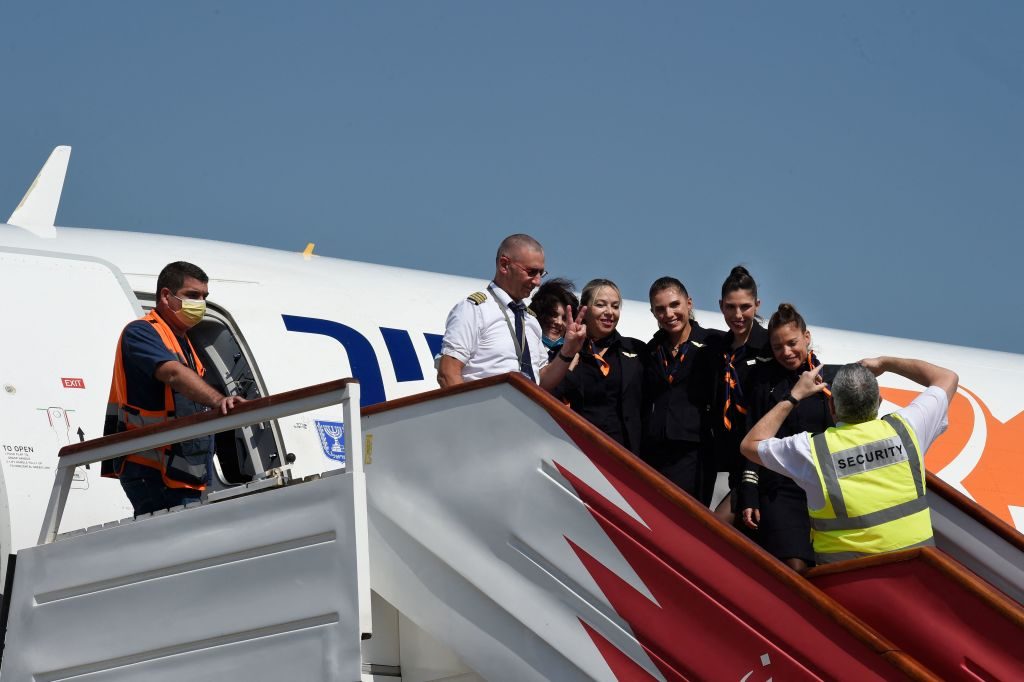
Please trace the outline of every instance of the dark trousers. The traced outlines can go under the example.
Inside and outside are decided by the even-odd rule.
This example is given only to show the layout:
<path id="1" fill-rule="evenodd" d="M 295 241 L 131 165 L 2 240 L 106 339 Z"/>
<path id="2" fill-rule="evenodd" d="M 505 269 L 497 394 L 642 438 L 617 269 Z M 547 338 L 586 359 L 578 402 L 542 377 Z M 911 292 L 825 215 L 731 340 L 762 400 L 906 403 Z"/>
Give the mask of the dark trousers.
<path id="1" fill-rule="evenodd" d="M 706 506 L 710 504 L 717 476 L 717 468 L 706 449 L 700 442 L 666 440 L 646 444 L 643 453 L 643 459 L 676 485 L 694 497 Z"/>
<path id="2" fill-rule="evenodd" d="M 201 491 L 185 488 L 170 488 L 165 485 L 159 470 L 129 461 L 125 463 L 124 470 L 119 478 L 121 485 L 133 507 L 136 516 L 185 504 L 200 499 Z"/>

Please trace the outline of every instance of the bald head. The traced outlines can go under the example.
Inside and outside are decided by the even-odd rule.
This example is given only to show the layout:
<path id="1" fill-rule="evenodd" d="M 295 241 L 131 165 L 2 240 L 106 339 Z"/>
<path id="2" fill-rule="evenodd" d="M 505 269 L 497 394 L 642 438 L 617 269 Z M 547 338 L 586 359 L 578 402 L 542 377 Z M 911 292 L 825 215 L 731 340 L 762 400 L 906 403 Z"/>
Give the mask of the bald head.
<path id="1" fill-rule="evenodd" d="M 546 275 L 543 249 L 537 240 L 527 234 L 514 234 L 505 238 L 499 247 L 496 258 L 496 269 L 494 282 L 514 300 L 519 301 L 530 296 L 533 290 L 540 285 L 542 277 Z"/>
<path id="2" fill-rule="evenodd" d="M 539 242 L 529 235 L 522 233 L 518 233 L 509 236 L 504 239 L 499 246 L 496 256 L 496 265 L 503 255 L 504 256 L 515 259 L 522 253 L 526 251 L 538 252 L 543 253 L 543 248 Z"/>

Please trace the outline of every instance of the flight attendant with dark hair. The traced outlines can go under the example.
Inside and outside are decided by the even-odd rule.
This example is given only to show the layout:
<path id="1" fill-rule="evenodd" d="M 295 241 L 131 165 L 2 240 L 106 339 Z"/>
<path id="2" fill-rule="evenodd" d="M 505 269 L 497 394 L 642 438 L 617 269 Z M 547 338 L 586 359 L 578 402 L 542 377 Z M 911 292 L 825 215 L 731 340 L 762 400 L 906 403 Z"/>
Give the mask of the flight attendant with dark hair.
<path id="1" fill-rule="evenodd" d="M 714 347 L 709 351 L 711 367 L 711 394 L 709 421 L 717 470 L 729 472 L 729 493 L 719 504 L 715 511 L 717 516 L 730 524 L 734 522 L 737 508 L 756 506 L 756 497 L 745 502 L 738 499 L 742 493 L 752 490 L 756 496 L 756 469 L 740 454 L 739 445 L 747 431 L 748 394 L 746 390 L 749 376 L 756 366 L 772 361 L 768 333 L 759 321 L 757 315 L 760 304 L 756 282 L 744 266 L 736 265 L 722 284 L 719 304 L 728 332 L 715 339 Z M 743 476 L 752 486 L 740 486 Z"/>
<path id="2" fill-rule="evenodd" d="M 793 480 L 759 465 L 751 465 L 758 469 L 757 495 L 756 506 L 741 507 L 742 518 L 747 527 L 756 530 L 755 538 L 761 546 L 796 570 L 803 570 L 814 562 L 810 536 L 811 529 L 806 494 Z M 780 401 L 789 400 L 790 391 L 803 373 L 821 364 L 811 349 L 811 335 L 802 316 L 791 304 L 782 303 L 769 320 L 768 331 L 773 361 L 758 368 L 750 377 L 748 424 L 754 425 Z M 819 433 L 835 425 L 826 390 L 798 402 L 777 431 L 780 438 L 804 432 Z M 826 384 L 836 372 L 838 366 L 825 366 L 820 373 Z"/>
<path id="3" fill-rule="evenodd" d="M 542 329 L 542 341 L 548 353 L 549 362 L 553 361 L 563 345 L 566 326 L 565 319 L 566 310 L 578 311 L 580 306 L 578 300 L 573 292 L 574 286 L 572 282 L 563 278 L 553 278 L 544 282 L 532 296 L 528 309 L 534 313 Z"/>
<path id="4" fill-rule="evenodd" d="M 693 317 L 692 301 L 683 283 L 673 277 L 661 277 L 650 286 L 649 297 L 651 310 L 660 328 L 646 346 L 644 361 L 644 432 L 643 459 L 681 488 L 706 505 L 710 503 L 717 471 L 711 458 L 711 447 L 705 416 L 709 395 L 707 351 L 710 336 L 719 333 L 703 329 Z"/>
<path id="5" fill-rule="evenodd" d="M 553 394 L 605 433 L 635 454 L 639 454 L 642 428 L 641 421 L 641 408 L 643 381 L 642 353 L 644 343 L 634 338 L 620 336 L 616 328 L 620 318 L 622 298 L 617 285 L 606 279 L 596 279 L 589 282 L 581 292 L 580 303 L 585 311 L 584 320 L 587 336 L 583 348 L 574 358 L 558 355 L 562 361 L 571 361 L 568 372 Z"/>

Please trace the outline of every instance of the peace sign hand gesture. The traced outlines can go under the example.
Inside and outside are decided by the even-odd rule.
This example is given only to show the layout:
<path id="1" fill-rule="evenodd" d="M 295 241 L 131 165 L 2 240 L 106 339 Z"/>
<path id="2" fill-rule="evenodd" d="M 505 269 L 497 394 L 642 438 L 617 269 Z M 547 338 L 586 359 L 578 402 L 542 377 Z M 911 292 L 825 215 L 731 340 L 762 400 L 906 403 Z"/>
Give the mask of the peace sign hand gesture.
<path id="1" fill-rule="evenodd" d="M 563 353 L 568 356 L 574 355 L 581 350 L 587 337 L 586 325 L 582 324 L 587 310 L 587 306 L 582 306 L 574 319 L 571 306 L 566 306 L 565 311 L 565 330 L 563 346 Z"/>

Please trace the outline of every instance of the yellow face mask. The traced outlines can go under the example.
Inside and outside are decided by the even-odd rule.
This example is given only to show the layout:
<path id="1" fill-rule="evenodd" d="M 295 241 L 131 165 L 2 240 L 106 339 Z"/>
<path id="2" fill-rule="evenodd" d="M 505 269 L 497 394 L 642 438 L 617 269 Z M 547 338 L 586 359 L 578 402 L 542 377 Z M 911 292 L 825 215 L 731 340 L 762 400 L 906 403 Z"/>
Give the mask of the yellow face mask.
<path id="1" fill-rule="evenodd" d="M 199 323 L 204 318 L 206 307 L 205 300 L 185 299 L 172 295 L 181 302 L 181 309 L 174 312 L 175 316 L 185 325 L 190 328 Z"/>

